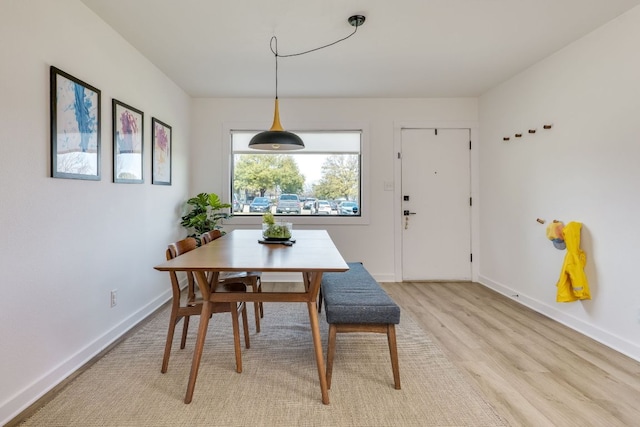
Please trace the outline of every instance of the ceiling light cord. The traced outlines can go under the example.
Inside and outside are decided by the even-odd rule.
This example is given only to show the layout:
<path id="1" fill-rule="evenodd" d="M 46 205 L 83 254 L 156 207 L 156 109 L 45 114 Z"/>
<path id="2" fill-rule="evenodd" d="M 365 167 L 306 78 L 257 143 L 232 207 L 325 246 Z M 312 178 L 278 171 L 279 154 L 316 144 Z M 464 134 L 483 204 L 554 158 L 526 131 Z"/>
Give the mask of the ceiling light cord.
<path id="1" fill-rule="evenodd" d="M 275 60 L 275 98 L 277 101 L 278 97 L 278 56 L 277 40 L 276 36 L 272 36 L 270 44 L 271 49 L 274 54 Z M 275 53 L 273 50 L 273 42 L 275 39 Z"/>
<path id="2" fill-rule="evenodd" d="M 278 52 L 277 36 L 272 36 L 270 43 L 270 49 L 275 58 L 275 99 L 278 99 L 278 57 L 284 57 L 282 58 L 298 56 L 306 54 L 332 46 L 345 40 L 351 37 L 356 33 L 359 26 L 361 26 L 364 21 L 364 17 L 358 16 L 359 19 L 354 19 L 356 16 L 349 18 L 350 25 L 354 26 L 354 30 L 347 36 L 328 44 L 301 52 L 284 55 L 280 55 Z"/>
<path id="3" fill-rule="evenodd" d="M 357 31 L 359 25 L 354 25 L 354 29 L 352 33 L 343 38 L 328 44 L 315 48 L 306 51 L 284 55 L 279 55 L 277 47 L 277 36 L 272 36 L 270 43 L 270 48 L 272 52 L 276 57 L 280 56 L 281 57 L 290 57 L 303 55 L 309 53 L 329 47 L 341 42 L 349 38 L 354 35 Z M 275 51 L 273 46 L 275 40 Z"/>
<path id="4" fill-rule="evenodd" d="M 275 59 L 275 93 L 274 118 L 273 123 L 270 129 L 259 133 L 253 136 L 249 142 L 248 147 L 252 149 L 263 150 L 268 150 L 285 151 L 303 149 L 305 148 L 304 142 L 299 136 L 294 133 L 285 131 L 280 123 L 279 112 L 278 89 L 278 56 L 286 57 L 297 56 L 316 51 L 336 44 L 347 39 L 352 36 L 357 32 L 357 27 L 362 25 L 366 18 L 362 15 L 354 15 L 348 18 L 349 24 L 355 27 L 354 31 L 347 36 L 332 43 L 302 52 L 285 55 L 278 54 L 277 37 L 273 36 L 270 41 L 270 47 Z"/>

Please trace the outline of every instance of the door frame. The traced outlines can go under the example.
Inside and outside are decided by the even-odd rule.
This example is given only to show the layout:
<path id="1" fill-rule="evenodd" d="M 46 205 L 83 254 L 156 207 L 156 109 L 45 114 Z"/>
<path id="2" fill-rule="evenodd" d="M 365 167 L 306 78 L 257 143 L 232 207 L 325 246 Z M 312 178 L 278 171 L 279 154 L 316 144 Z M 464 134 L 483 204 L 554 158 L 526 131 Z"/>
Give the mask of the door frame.
<path id="1" fill-rule="evenodd" d="M 471 249 L 473 256 L 473 261 L 471 267 L 471 273 L 472 281 L 478 281 L 480 259 L 479 252 L 479 206 L 480 202 L 479 193 L 479 148 L 478 123 L 474 121 L 396 121 L 394 125 L 394 190 L 393 216 L 394 226 L 394 273 L 396 282 L 402 282 L 402 224 L 403 216 L 401 211 L 402 207 L 402 161 L 399 155 L 402 145 L 402 129 L 469 129 L 472 146 L 470 154 L 470 174 L 471 180 L 470 187 L 473 203 L 471 207 Z"/>

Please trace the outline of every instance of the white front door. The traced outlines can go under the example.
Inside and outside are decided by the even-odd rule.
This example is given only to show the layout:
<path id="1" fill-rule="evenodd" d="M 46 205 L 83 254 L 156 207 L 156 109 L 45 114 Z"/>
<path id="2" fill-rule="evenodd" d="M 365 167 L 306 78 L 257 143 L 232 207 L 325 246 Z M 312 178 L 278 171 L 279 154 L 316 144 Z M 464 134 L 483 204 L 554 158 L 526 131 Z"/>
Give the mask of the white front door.
<path id="1" fill-rule="evenodd" d="M 401 138 L 402 200 L 402 280 L 471 280 L 471 270 L 470 129 L 402 129 Z"/>

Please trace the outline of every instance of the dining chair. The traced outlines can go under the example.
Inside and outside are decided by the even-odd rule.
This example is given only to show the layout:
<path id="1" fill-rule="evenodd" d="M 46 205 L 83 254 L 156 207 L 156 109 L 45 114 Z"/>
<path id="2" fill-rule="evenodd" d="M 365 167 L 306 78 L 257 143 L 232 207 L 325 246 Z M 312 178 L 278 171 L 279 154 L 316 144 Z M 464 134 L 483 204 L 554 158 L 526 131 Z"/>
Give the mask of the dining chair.
<path id="1" fill-rule="evenodd" d="M 261 272 L 221 272 L 219 276 L 219 283 L 241 282 L 252 288 L 252 292 L 262 292 Z M 262 302 L 254 302 L 255 323 L 256 327 L 256 333 L 260 333 L 260 319 L 264 317 Z M 200 237 L 202 244 L 207 244 L 223 235 L 219 230 L 212 230 L 202 234 Z"/>
<path id="2" fill-rule="evenodd" d="M 196 283 L 192 272 L 188 271 L 184 272 L 187 278 L 187 292 L 186 301 L 183 301 L 182 292 L 179 279 L 175 271 L 170 271 L 173 298 L 170 319 L 161 372 L 166 373 L 168 366 L 175 329 L 178 322 L 184 318 L 180 349 L 185 348 L 190 316 L 200 316 L 204 301 L 196 295 Z M 231 313 L 233 329 L 236 364 L 236 372 L 242 372 L 242 366 L 239 325 L 238 317 L 242 316 L 245 343 L 245 348 L 250 348 L 250 342 L 246 306 L 244 302 L 237 303 L 215 302 L 212 307 L 212 313 L 222 313 L 227 312 Z M 197 248 L 197 242 L 194 238 L 191 237 L 169 244 L 165 254 L 168 261 Z M 246 285 L 240 281 L 229 281 L 216 288 L 216 292 L 246 292 Z"/>

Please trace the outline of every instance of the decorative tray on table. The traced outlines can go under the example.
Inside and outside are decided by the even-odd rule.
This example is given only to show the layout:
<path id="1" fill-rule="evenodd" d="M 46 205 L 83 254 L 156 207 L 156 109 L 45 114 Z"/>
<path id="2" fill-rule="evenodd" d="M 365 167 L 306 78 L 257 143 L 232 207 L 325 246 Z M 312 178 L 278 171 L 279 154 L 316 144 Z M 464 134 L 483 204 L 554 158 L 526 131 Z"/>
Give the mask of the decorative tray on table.
<path id="1" fill-rule="evenodd" d="M 258 240 L 259 243 L 266 244 L 281 244 L 287 246 L 292 246 L 296 241 L 295 239 L 287 238 L 280 238 L 282 239 L 274 238 L 265 238 Z"/>
<path id="2" fill-rule="evenodd" d="M 262 240 L 270 242 L 277 242 L 290 241 L 291 239 L 291 237 L 276 237 L 264 236 L 263 234 L 263 238 Z"/>

